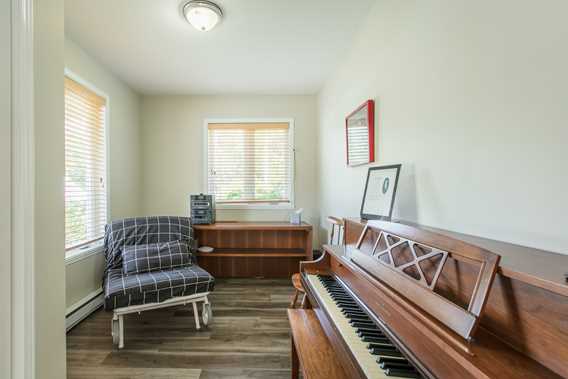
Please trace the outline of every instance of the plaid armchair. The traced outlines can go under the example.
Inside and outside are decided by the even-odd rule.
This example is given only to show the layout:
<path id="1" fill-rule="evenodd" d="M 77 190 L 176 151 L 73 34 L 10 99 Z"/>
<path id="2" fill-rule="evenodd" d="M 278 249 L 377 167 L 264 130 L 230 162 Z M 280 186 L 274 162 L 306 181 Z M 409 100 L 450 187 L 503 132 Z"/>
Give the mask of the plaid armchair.
<path id="1" fill-rule="evenodd" d="M 176 241 L 187 251 L 192 245 L 192 229 L 189 217 L 158 216 L 130 218 L 114 221 L 106 226 L 104 242 L 106 262 L 103 287 L 105 291 L 105 309 L 109 310 L 143 304 L 160 303 L 176 297 L 181 297 L 213 291 L 214 285 L 214 278 L 206 271 L 196 265 L 192 252 L 188 260 L 183 260 L 184 264 L 170 265 L 173 267 L 162 269 L 161 258 L 159 267 L 152 268 L 150 260 L 143 263 L 151 266 L 145 268 L 144 272 L 134 272 L 123 270 L 123 263 L 124 253 L 128 246 L 140 246 L 146 255 L 149 250 L 148 246 L 152 245 L 158 250 L 172 242 Z M 171 247 L 168 246 L 168 258 L 173 262 Z M 176 251 L 176 255 L 184 253 Z"/>

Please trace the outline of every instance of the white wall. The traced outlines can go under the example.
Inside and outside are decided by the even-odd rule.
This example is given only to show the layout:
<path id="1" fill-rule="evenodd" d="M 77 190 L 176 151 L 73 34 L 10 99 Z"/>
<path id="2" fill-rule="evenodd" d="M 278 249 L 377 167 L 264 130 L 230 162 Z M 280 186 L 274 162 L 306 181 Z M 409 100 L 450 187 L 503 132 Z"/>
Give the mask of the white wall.
<path id="1" fill-rule="evenodd" d="M 0 267 L 0 287 L 8 296 L 0 310 L 0 378 L 9 378 L 11 374 L 10 366 L 11 362 L 11 210 L 11 89 L 11 11 L 10 0 L 1 0 L 0 5 L 0 175 L 3 179 L 0 182 L 0 221 L 0 259 L 2 263 Z"/>
<path id="2" fill-rule="evenodd" d="M 66 68 L 107 95 L 109 99 L 109 124 L 107 130 L 109 134 L 109 143 L 108 150 L 109 158 L 110 220 L 114 219 L 135 216 L 140 214 L 141 197 L 140 132 L 139 122 L 140 102 L 139 95 L 122 82 L 90 56 L 79 46 L 70 39 L 65 38 L 65 64 Z M 84 298 L 100 287 L 104 268 L 104 258 L 102 254 L 98 254 L 77 262 L 67 265 L 66 270 L 67 283 L 66 290 L 66 304 L 68 308 Z"/>
<path id="3" fill-rule="evenodd" d="M 64 63 L 63 0 L 44 0 L 33 2 L 34 10 L 34 58 L 35 178 L 35 337 L 36 379 L 66 378 L 65 326 L 65 299 L 63 295 L 65 288 L 64 241 L 64 122 L 63 77 Z"/>
<path id="4" fill-rule="evenodd" d="M 203 121 L 207 118 L 240 118 L 283 117 L 295 119 L 295 206 L 304 208 L 306 221 L 317 224 L 318 220 L 316 184 L 316 131 L 317 125 L 315 96 L 144 96 L 142 103 L 143 156 L 143 196 L 144 212 L 149 215 L 167 214 L 180 215 L 187 215 L 189 211 L 189 194 L 204 192 L 203 174 L 204 166 L 203 158 L 204 148 Z M 218 220 L 288 220 L 289 210 L 256 210 L 252 211 L 218 210 L 217 214 Z"/>
<path id="5" fill-rule="evenodd" d="M 345 164 L 344 116 L 369 97 L 377 100 L 378 163 L 403 163 L 403 173 L 395 216 L 431 226 L 568 254 L 568 238 L 566 216 L 568 208 L 566 164 L 568 160 L 566 145 L 568 138 L 568 107 L 566 92 L 568 85 L 568 51 L 566 47 L 568 2 L 561 0 L 535 2 L 503 1 L 407 1 L 385 0 L 376 3 L 346 59 L 319 95 L 319 179 L 321 215 L 358 216 L 367 167 L 347 168 Z"/>

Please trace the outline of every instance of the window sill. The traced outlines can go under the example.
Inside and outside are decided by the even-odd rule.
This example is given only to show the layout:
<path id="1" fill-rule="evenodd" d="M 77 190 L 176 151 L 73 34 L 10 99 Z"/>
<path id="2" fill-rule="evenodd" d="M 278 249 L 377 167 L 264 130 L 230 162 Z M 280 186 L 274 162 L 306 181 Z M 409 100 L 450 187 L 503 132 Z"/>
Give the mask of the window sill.
<path id="1" fill-rule="evenodd" d="M 293 205 L 289 203 L 287 204 L 278 205 L 272 204 L 216 204 L 216 209 L 229 210 L 291 210 L 295 209 Z"/>
<path id="2" fill-rule="evenodd" d="M 88 258 L 95 255 L 102 253 L 104 250 L 103 242 L 104 241 L 100 240 L 84 247 L 74 249 L 66 252 L 65 260 L 65 264 L 68 265 L 73 264 Z"/>

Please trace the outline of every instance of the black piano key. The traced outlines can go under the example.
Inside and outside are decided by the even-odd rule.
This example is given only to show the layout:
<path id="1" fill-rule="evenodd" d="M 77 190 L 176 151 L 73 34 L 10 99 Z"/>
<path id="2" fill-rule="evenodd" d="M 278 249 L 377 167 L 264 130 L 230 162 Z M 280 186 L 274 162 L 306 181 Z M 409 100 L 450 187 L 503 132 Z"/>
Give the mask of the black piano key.
<path id="1" fill-rule="evenodd" d="M 348 320 L 349 318 L 349 322 L 363 321 L 364 322 L 370 322 L 371 320 L 368 316 L 364 314 L 352 313 L 344 314 L 344 315 Z"/>
<path id="2" fill-rule="evenodd" d="M 391 357 L 403 357 L 403 356 L 396 348 L 392 349 L 388 348 L 374 348 L 370 350 L 372 355 L 377 355 Z"/>
<path id="3" fill-rule="evenodd" d="M 414 367 L 411 365 L 406 361 L 399 360 L 399 361 L 390 362 L 388 363 L 384 362 L 379 364 L 380 369 L 399 369 L 410 370 L 414 370 Z"/>
<path id="4" fill-rule="evenodd" d="M 356 334 L 360 337 L 383 337 L 385 336 L 378 331 L 379 330 L 368 328 L 361 328 L 361 327 L 356 329 Z"/>
<path id="5" fill-rule="evenodd" d="M 330 293 L 330 295 L 335 301 L 335 299 L 339 300 L 343 300 L 353 302 L 355 301 L 350 297 L 343 294 L 335 293 Z"/>
<path id="6" fill-rule="evenodd" d="M 355 312 L 342 312 L 347 318 L 352 319 L 361 319 L 370 320 L 369 316 L 365 313 L 361 311 L 357 311 Z"/>
<path id="7" fill-rule="evenodd" d="M 371 320 L 369 317 L 365 316 L 356 315 L 350 314 L 352 315 L 346 315 L 346 318 L 349 319 L 349 323 L 352 324 L 355 322 L 371 322 Z"/>
<path id="8" fill-rule="evenodd" d="M 350 297 L 340 294 L 334 293 L 330 293 L 330 296 L 335 300 L 341 300 L 353 302 L 355 301 Z"/>
<path id="9" fill-rule="evenodd" d="M 373 342 L 368 344 L 368 349 L 372 350 L 372 349 L 376 348 L 395 349 L 397 348 L 391 343 L 389 342 L 383 343 L 385 342 Z"/>
<path id="10" fill-rule="evenodd" d="M 357 303 L 352 300 L 345 297 L 333 296 L 331 297 L 335 303 L 339 303 L 340 302 L 344 304 L 348 304 L 357 305 Z"/>
<path id="11" fill-rule="evenodd" d="M 370 332 L 357 332 L 358 335 L 361 339 L 366 338 L 384 338 L 384 335 L 379 334 Z M 366 342 L 371 342 L 369 341 L 363 341 Z"/>
<path id="12" fill-rule="evenodd" d="M 348 303 L 340 301 L 336 302 L 335 302 L 338 307 L 345 308 L 349 308 L 361 311 L 359 307 L 354 303 Z"/>
<path id="13" fill-rule="evenodd" d="M 355 312 L 360 311 L 360 308 L 351 306 L 343 305 L 338 305 L 339 307 L 348 312 L 351 311 L 351 312 Z"/>
<path id="14" fill-rule="evenodd" d="M 336 303 L 338 307 L 347 311 L 357 312 L 361 312 L 361 310 L 358 306 L 354 305 L 340 303 Z"/>
<path id="15" fill-rule="evenodd" d="M 396 369 L 388 369 L 384 371 L 387 376 L 410 378 L 420 378 L 420 374 L 415 370 L 414 369 L 410 370 Z"/>
<path id="16" fill-rule="evenodd" d="M 334 297 L 347 299 L 353 301 L 351 297 L 343 293 L 336 292 L 332 292 L 331 291 L 330 296 Z"/>
<path id="17" fill-rule="evenodd" d="M 357 303 L 353 302 L 354 301 L 344 300 L 339 299 L 333 301 L 339 306 L 348 306 L 359 309 L 360 311 L 360 309 Z"/>
<path id="18" fill-rule="evenodd" d="M 375 326 L 373 327 L 361 327 L 357 328 L 356 332 L 359 334 L 364 335 L 380 336 L 384 336 L 384 334 Z"/>
<path id="19" fill-rule="evenodd" d="M 339 303 L 349 304 L 353 305 L 357 305 L 357 303 L 351 299 L 340 298 L 336 298 L 335 297 L 334 302 Z"/>
<path id="20" fill-rule="evenodd" d="M 371 320 L 364 314 L 363 314 L 356 312 L 342 312 L 345 317 L 351 321 L 351 320 L 356 321 L 364 321 Z"/>
<path id="21" fill-rule="evenodd" d="M 371 328 L 376 327 L 374 323 L 371 321 L 367 322 L 358 321 L 351 323 L 351 325 L 356 328 Z"/>
<path id="22" fill-rule="evenodd" d="M 408 360 L 406 358 L 396 357 L 383 357 L 385 356 L 377 358 L 377 362 L 380 364 L 389 363 L 401 363 L 410 364 Z"/>
<path id="23" fill-rule="evenodd" d="M 361 338 L 363 342 L 374 343 L 390 343 L 390 342 L 386 337 L 378 336 L 362 336 Z"/>

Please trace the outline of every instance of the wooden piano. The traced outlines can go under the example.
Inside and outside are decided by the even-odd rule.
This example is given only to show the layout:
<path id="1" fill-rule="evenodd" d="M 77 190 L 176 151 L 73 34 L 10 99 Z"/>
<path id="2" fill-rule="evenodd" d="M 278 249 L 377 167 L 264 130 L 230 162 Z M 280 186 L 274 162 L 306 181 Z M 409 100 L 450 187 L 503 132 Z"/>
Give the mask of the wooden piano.
<path id="1" fill-rule="evenodd" d="M 288 311 L 292 329 L 292 377 L 298 377 L 298 370 L 301 365 L 304 378 L 381 378 L 400 377 L 423 378 L 568 378 L 568 297 L 553 293 L 539 287 L 504 281 L 498 274 L 500 255 L 449 236 L 402 224 L 378 221 L 359 223 L 346 220 L 346 244 L 339 246 L 324 246 L 324 253 L 318 260 L 300 263 L 301 276 L 308 300 L 306 309 Z"/>

